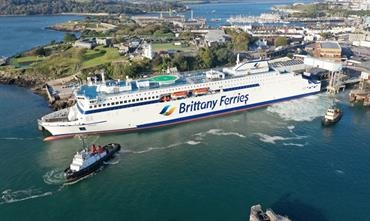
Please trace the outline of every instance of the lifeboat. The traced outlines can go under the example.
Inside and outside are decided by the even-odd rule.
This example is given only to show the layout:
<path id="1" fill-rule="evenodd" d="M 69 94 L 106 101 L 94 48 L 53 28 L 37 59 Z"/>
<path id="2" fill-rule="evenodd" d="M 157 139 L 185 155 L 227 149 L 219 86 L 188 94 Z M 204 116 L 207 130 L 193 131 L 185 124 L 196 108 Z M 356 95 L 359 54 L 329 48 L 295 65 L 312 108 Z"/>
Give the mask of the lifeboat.
<path id="1" fill-rule="evenodd" d="M 163 95 L 162 97 L 161 95 L 160 101 L 163 102 L 167 102 L 171 100 L 171 95 Z"/>
<path id="2" fill-rule="evenodd" d="M 207 94 L 209 92 L 209 88 L 200 88 L 193 90 L 193 94 L 196 96 L 199 96 Z"/>
<path id="3" fill-rule="evenodd" d="M 171 94 L 171 98 L 176 99 L 182 99 L 187 97 L 188 96 L 188 92 L 186 91 L 178 91 L 180 92 L 175 92 Z"/>

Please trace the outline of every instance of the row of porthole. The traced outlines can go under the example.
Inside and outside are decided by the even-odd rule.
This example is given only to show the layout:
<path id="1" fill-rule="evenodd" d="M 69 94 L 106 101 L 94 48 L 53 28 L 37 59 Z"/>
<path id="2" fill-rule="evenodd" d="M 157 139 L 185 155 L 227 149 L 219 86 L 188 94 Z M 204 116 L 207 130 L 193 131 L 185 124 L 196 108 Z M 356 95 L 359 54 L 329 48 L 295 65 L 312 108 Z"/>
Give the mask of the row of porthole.
<path id="1" fill-rule="evenodd" d="M 91 106 L 90 105 L 90 109 L 95 108 L 108 106 L 113 105 L 111 106 L 125 103 L 135 102 L 136 100 L 136 102 L 140 101 L 153 99 L 157 98 L 158 100 L 159 96 L 153 96 L 151 97 L 137 98 L 135 99 L 116 102 L 109 103 L 105 104 L 102 104 Z M 233 80 L 229 80 L 231 81 L 225 82 L 228 83 L 232 83 Z M 170 91 L 175 91 L 175 89 L 174 89 Z M 237 85 L 232 85 L 235 86 Z M 177 88 L 176 90 L 178 90 Z"/>
<path id="2" fill-rule="evenodd" d="M 159 96 L 152 96 L 152 97 L 136 98 L 136 99 L 120 101 L 115 102 L 107 103 L 91 106 L 89 107 L 90 109 L 103 107 L 116 105 L 129 103 L 133 102 L 144 101 L 154 99 L 159 99 Z"/>

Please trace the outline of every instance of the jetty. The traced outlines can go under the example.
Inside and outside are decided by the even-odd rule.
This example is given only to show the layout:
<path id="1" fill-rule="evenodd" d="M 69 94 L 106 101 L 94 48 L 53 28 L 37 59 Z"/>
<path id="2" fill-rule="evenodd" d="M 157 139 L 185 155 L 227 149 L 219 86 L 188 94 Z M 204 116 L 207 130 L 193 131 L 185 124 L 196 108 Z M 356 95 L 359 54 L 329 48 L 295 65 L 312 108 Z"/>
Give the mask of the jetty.
<path id="1" fill-rule="evenodd" d="M 370 73 L 366 72 L 362 72 L 361 74 L 358 88 L 351 90 L 349 94 L 349 99 L 351 103 L 362 103 L 363 106 L 370 106 Z"/>
<path id="2" fill-rule="evenodd" d="M 265 213 L 262 209 L 262 206 L 259 204 L 252 206 L 250 210 L 250 217 L 249 221 L 291 221 L 288 217 L 279 215 L 274 213 L 271 209 L 267 209 Z"/>

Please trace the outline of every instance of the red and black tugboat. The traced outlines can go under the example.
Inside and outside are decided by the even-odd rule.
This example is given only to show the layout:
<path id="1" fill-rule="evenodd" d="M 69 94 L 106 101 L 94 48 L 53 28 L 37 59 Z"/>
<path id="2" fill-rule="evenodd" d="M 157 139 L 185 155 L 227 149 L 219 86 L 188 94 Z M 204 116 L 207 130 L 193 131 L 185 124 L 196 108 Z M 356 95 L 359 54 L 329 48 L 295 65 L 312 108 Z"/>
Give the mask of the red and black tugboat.
<path id="1" fill-rule="evenodd" d="M 91 146 L 90 150 L 86 148 L 76 153 L 69 167 L 64 170 L 64 173 L 67 183 L 73 182 L 88 175 L 92 173 L 98 169 L 103 165 L 104 161 L 107 161 L 113 158 L 115 153 L 119 151 L 121 147 L 120 144 L 115 143 L 111 143 L 102 147 L 100 146 L 97 147 L 94 145 Z"/>

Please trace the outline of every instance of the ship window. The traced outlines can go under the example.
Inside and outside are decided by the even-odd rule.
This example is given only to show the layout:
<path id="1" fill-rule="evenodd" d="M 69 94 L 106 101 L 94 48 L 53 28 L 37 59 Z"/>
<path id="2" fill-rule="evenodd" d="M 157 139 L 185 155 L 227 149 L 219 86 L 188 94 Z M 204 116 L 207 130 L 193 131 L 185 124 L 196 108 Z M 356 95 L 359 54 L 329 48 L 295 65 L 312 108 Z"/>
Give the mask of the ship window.
<path id="1" fill-rule="evenodd" d="M 107 103 L 107 106 L 110 106 L 110 103 Z"/>
<path id="2" fill-rule="evenodd" d="M 120 104 L 123 104 L 123 101 L 120 101 Z"/>
<path id="3" fill-rule="evenodd" d="M 94 108 L 97 108 L 97 105 L 94 105 Z"/>
<path id="4" fill-rule="evenodd" d="M 116 105 L 120 104 L 118 103 L 120 102 L 116 102 Z"/>
<path id="5" fill-rule="evenodd" d="M 111 105 L 114 105 L 114 102 L 112 102 Z"/>
<path id="6" fill-rule="evenodd" d="M 97 105 L 100 107 L 101 107 L 101 104 Z"/>
<path id="7" fill-rule="evenodd" d="M 79 130 L 82 131 L 86 131 L 86 128 L 84 127 L 79 127 Z"/>
<path id="8" fill-rule="evenodd" d="M 103 107 L 107 106 L 105 105 L 107 104 L 103 104 Z"/>
<path id="9" fill-rule="evenodd" d="M 136 100 L 137 101 L 139 101 L 138 97 Z"/>
<path id="10" fill-rule="evenodd" d="M 124 103 L 127 103 L 127 100 L 125 100 Z"/>
<path id="11" fill-rule="evenodd" d="M 93 106 L 89 106 L 90 110 L 92 107 Z"/>
<path id="12" fill-rule="evenodd" d="M 142 99 L 144 98 L 140 98 L 140 101 L 144 100 Z"/>

